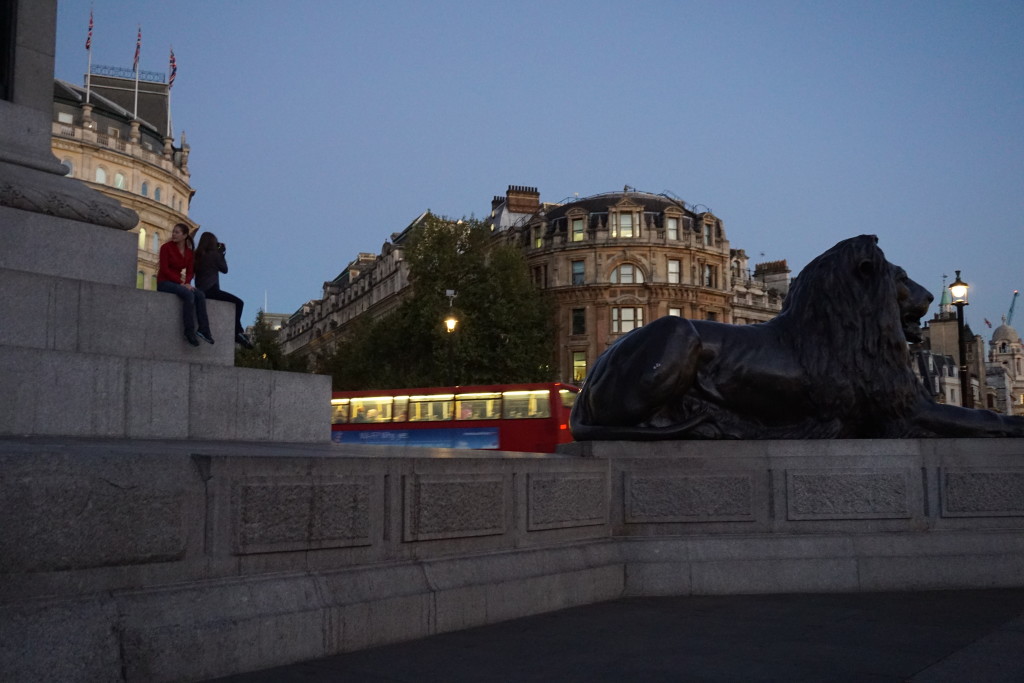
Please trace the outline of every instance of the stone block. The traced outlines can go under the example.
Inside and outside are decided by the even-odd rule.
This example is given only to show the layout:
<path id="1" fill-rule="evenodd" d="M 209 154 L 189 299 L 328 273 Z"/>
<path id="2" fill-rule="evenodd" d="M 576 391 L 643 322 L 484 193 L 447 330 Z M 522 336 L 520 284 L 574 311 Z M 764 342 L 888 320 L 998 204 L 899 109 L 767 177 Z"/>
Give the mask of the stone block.
<path id="1" fill-rule="evenodd" d="M 502 473 L 488 474 L 421 474 L 405 476 L 403 480 L 404 513 L 403 540 L 407 542 L 505 534 L 508 530 L 509 481 Z"/>
<path id="2" fill-rule="evenodd" d="M 224 440 L 270 441 L 272 379 L 271 372 L 197 365 L 191 368 L 189 411 L 190 438 Z"/>
<path id="3" fill-rule="evenodd" d="M 690 563 L 674 561 L 672 562 L 644 563 L 633 563 L 626 566 L 624 593 L 628 595 L 645 596 L 689 595 L 692 591 L 692 585 L 690 573 Z"/>
<path id="4" fill-rule="evenodd" d="M 608 483 L 606 474 L 602 472 L 560 472 L 552 474 L 527 473 L 527 527 L 528 531 L 606 524 L 608 520 Z"/>
<path id="5" fill-rule="evenodd" d="M 331 377 L 326 375 L 312 375 L 303 373 L 275 372 L 271 374 L 273 382 L 270 418 L 271 440 L 279 442 L 330 442 L 330 417 Z"/>
<path id="6" fill-rule="evenodd" d="M 92 597 L 88 599 L 49 602 L 36 600 L 0 606 L 0 670 L 5 681 L 60 681 L 66 683 L 122 680 L 120 645 L 117 631 L 113 626 L 117 618 L 116 608 L 112 601 Z"/>
<path id="7" fill-rule="evenodd" d="M 131 233 L 92 224 L 0 206 L 0 234 L 4 247 L 0 252 L 0 269 L 9 269 L 46 275 L 134 288 L 137 258 L 137 236 Z M 52 79 L 47 87 L 49 91 L 48 97 L 52 99 Z M 49 117 L 47 117 L 46 136 L 49 141 Z"/>
<path id="8" fill-rule="evenodd" d="M 754 506 L 756 488 L 753 474 L 748 472 L 682 475 L 666 472 L 652 472 L 643 471 L 624 474 L 625 523 L 704 522 L 729 521 L 754 521 L 756 517 Z"/>
<path id="9" fill-rule="evenodd" d="M 803 558 L 795 559 L 751 560 L 699 562 L 692 563 L 692 593 L 696 595 L 788 593 L 795 592 L 855 592 L 859 589 L 857 561 L 853 558 Z"/>
<path id="10" fill-rule="evenodd" d="M 894 469 L 870 471 L 834 470 L 786 470 L 786 483 L 787 519 L 792 520 L 898 519 L 910 518 L 912 514 L 911 491 L 911 471 L 906 469 Z"/>
<path id="11" fill-rule="evenodd" d="M 183 439 L 188 437 L 188 411 L 190 370 L 188 365 L 178 362 L 167 362 L 152 360 L 128 359 L 126 434 L 129 438 L 162 439 Z"/>
<path id="12" fill-rule="evenodd" d="M 325 639 L 330 653 L 344 652 L 424 637 L 434 633 L 434 600 L 431 594 L 417 594 L 378 599 L 368 602 L 338 606 L 329 609 L 329 620 L 330 628 Z"/>
<path id="13" fill-rule="evenodd" d="M 378 484 L 374 476 L 353 476 L 328 479 L 318 478 L 315 482 L 299 479 L 252 478 L 234 482 L 232 495 L 234 554 L 244 554 L 371 545 L 374 537 L 380 537 L 380 530 L 372 529 L 370 503 Z"/>
<path id="14" fill-rule="evenodd" d="M 1003 468 L 952 469 L 944 467 L 941 471 L 941 513 L 943 517 L 1024 517 L 1024 467 L 1007 467 Z"/>
<path id="15" fill-rule="evenodd" d="M 945 554 L 938 556 L 904 554 L 896 557 L 874 556 L 862 556 L 858 561 L 861 590 L 872 591 L 907 591 L 961 589 L 965 587 L 978 588 L 1018 587 L 1024 584 L 1024 559 L 1019 551 L 1015 553 L 999 554 Z"/>

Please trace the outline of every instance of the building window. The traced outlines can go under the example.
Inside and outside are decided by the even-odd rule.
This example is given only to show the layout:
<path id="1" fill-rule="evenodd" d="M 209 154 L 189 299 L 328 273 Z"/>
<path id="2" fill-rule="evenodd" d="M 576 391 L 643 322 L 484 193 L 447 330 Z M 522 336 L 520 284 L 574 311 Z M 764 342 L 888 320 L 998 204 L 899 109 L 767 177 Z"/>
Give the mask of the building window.
<path id="1" fill-rule="evenodd" d="M 119 172 L 115 174 L 114 185 L 116 188 L 124 190 L 127 189 L 126 177 L 121 173 Z"/>
<path id="2" fill-rule="evenodd" d="M 159 239 L 159 234 L 155 229 L 152 236 L 152 252 L 158 252 L 160 244 Z"/>
<path id="3" fill-rule="evenodd" d="M 644 276 L 641 269 L 632 264 L 623 264 L 613 270 L 610 277 L 611 284 L 640 284 L 644 283 Z"/>
<path id="4" fill-rule="evenodd" d="M 141 192 L 142 196 L 147 197 L 149 196 L 149 187 L 148 182 L 144 181 L 142 184 L 141 188 Z"/>
<path id="5" fill-rule="evenodd" d="M 573 351 L 572 354 L 572 373 L 573 381 L 577 383 L 581 383 L 585 380 L 587 371 L 586 352 Z"/>
<path id="6" fill-rule="evenodd" d="M 711 321 L 717 321 L 718 319 L 717 312 L 711 311 L 707 311 L 706 314 L 706 320 Z"/>
<path id="7" fill-rule="evenodd" d="M 634 237 L 633 213 L 620 213 L 615 215 L 615 219 L 613 223 L 612 233 L 612 237 L 618 237 L 629 238 Z"/>
<path id="8" fill-rule="evenodd" d="M 705 222 L 703 226 L 703 242 L 704 246 L 712 246 L 713 242 L 712 237 L 712 224 Z"/>
<path id="9" fill-rule="evenodd" d="M 107 175 L 105 170 L 101 167 L 97 167 L 95 173 L 95 182 L 101 184 L 106 184 L 107 180 Z"/>
<path id="10" fill-rule="evenodd" d="M 579 242 L 584 240 L 584 218 L 574 218 L 572 221 L 572 242 Z"/>
<path id="11" fill-rule="evenodd" d="M 62 164 L 68 169 L 64 176 L 73 176 L 74 166 L 72 159 L 66 158 L 62 160 Z"/>
<path id="12" fill-rule="evenodd" d="M 681 263 L 679 260 L 669 259 L 667 265 L 667 273 L 668 283 L 677 284 L 681 282 L 680 276 L 681 270 Z"/>
<path id="13" fill-rule="evenodd" d="M 612 307 L 612 333 L 624 333 L 643 326 L 643 309 L 638 307 Z"/>
<path id="14" fill-rule="evenodd" d="M 576 335 L 581 335 L 586 334 L 586 309 L 582 308 L 572 309 L 571 334 Z"/>
<path id="15" fill-rule="evenodd" d="M 581 286 L 585 284 L 585 262 L 581 260 L 571 261 L 572 273 L 572 280 L 571 284 L 575 286 Z"/>
<path id="16" fill-rule="evenodd" d="M 138 235 L 138 250 L 146 250 L 146 242 L 147 234 L 145 228 L 140 228 Z"/>
<path id="17" fill-rule="evenodd" d="M 670 307 L 668 310 L 668 315 L 671 316 L 682 317 L 680 308 L 676 308 Z"/>
<path id="18" fill-rule="evenodd" d="M 705 287 L 717 288 L 717 267 L 709 265 L 704 265 L 703 278 L 702 282 Z"/>
<path id="19" fill-rule="evenodd" d="M 533 228 L 533 244 L 535 248 L 540 248 L 544 246 L 544 241 L 541 227 L 538 226 Z"/>
<path id="20" fill-rule="evenodd" d="M 72 114 L 67 112 L 58 112 L 58 122 L 64 124 L 70 125 L 74 123 L 74 119 Z"/>
<path id="21" fill-rule="evenodd" d="M 669 240 L 679 240 L 679 219 L 676 217 L 668 217 L 667 220 L 666 235 Z"/>
<path id="22" fill-rule="evenodd" d="M 157 202 L 161 201 L 161 189 L 160 187 L 156 187 L 154 191 L 154 198 Z"/>
<path id="23" fill-rule="evenodd" d="M 137 280 L 136 285 L 138 289 L 144 289 L 145 285 L 145 274 L 141 271 L 137 271 Z"/>

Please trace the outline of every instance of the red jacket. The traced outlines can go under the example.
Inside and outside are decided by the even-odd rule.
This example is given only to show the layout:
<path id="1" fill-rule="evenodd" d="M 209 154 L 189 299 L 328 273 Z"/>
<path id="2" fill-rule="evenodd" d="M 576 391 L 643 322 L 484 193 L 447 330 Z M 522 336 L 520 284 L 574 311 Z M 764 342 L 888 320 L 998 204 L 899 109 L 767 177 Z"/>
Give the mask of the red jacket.
<path id="1" fill-rule="evenodd" d="M 184 254 L 180 252 L 177 246 L 172 240 L 161 245 L 159 252 L 159 268 L 157 276 L 157 282 L 169 282 L 177 284 L 189 284 L 193 278 L 194 260 L 193 251 L 186 246 Z M 186 272 L 183 280 L 182 276 L 182 270 Z"/>

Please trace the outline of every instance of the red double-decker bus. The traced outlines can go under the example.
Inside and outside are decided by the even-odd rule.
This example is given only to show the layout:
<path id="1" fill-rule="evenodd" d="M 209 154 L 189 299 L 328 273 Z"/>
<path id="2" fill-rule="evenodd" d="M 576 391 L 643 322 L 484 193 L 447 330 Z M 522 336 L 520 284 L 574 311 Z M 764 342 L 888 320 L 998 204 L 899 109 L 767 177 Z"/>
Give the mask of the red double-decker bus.
<path id="1" fill-rule="evenodd" d="M 345 444 L 398 445 L 553 453 L 557 444 L 573 441 L 568 425 L 570 411 L 579 389 L 572 385 L 560 383 L 535 383 L 530 384 L 445 387 L 335 392 L 332 398 L 332 441 Z"/>

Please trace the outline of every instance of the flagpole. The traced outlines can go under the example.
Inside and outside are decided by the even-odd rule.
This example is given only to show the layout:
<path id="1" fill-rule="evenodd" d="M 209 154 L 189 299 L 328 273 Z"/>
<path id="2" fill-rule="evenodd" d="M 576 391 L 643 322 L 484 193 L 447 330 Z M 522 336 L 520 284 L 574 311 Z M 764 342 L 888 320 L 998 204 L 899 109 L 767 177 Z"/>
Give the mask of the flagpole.
<path id="1" fill-rule="evenodd" d="M 93 11 L 90 7 L 90 17 L 86 45 L 87 55 L 86 92 L 86 104 L 90 103 L 91 87 L 91 46 L 93 26 Z"/>
<path id="2" fill-rule="evenodd" d="M 141 43 L 141 26 L 139 26 L 137 36 L 137 42 L 134 61 L 135 79 L 134 105 L 133 118 L 137 119 L 138 99 L 139 71 L 139 62 Z"/>

